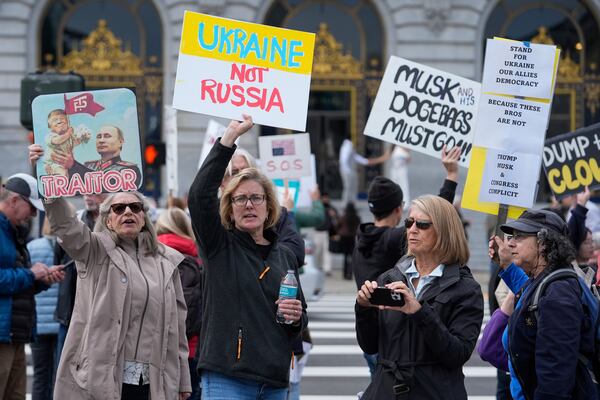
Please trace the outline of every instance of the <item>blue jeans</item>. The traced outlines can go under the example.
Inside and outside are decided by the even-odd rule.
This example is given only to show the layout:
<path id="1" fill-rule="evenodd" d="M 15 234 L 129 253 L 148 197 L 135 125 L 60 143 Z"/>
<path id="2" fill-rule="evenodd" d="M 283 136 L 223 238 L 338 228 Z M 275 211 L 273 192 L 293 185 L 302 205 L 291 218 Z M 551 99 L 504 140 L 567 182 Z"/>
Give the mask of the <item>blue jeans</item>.
<path id="1" fill-rule="evenodd" d="M 290 386 L 287 398 L 287 400 L 299 400 L 300 398 L 300 384 L 301 383 L 297 382 L 296 383 L 290 382 Z"/>
<path id="2" fill-rule="evenodd" d="M 368 365 L 371 377 L 372 379 L 374 375 L 377 367 L 378 359 L 378 354 L 372 354 L 363 353 L 363 355 Z"/>
<path id="3" fill-rule="evenodd" d="M 215 372 L 203 370 L 201 375 L 202 387 L 202 400 L 229 400 L 233 399 L 240 400 L 286 400 L 288 388 L 280 388 L 248 379 L 236 378 Z"/>

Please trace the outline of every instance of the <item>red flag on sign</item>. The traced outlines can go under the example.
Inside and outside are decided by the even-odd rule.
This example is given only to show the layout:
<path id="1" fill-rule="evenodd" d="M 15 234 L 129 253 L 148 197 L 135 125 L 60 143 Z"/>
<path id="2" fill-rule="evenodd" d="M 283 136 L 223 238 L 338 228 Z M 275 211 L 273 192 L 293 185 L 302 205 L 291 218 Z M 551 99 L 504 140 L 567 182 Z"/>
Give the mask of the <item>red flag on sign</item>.
<path id="1" fill-rule="evenodd" d="M 105 110 L 103 106 L 95 102 L 91 93 L 84 93 L 76 96 L 70 99 L 67 99 L 66 94 L 64 95 L 65 113 L 68 115 L 82 113 L 86 113 L 94 116 L 100 111 Z"/>

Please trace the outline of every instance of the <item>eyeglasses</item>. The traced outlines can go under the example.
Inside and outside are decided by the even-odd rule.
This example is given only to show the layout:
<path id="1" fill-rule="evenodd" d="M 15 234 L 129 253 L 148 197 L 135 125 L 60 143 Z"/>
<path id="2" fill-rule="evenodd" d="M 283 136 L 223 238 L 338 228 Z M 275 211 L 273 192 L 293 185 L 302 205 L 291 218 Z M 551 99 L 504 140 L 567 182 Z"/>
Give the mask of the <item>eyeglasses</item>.
<path id="1" fill-rule="evenodd" d="M 131 203 L 116 203 L 111 205 L 110 208 L 115 214 L 120 215 L 124 213 L 128 206 L 132 213 L 136 214 L 143 210 L 144 206 L 141 202 L 133 202 Z"/>
<path id="2" fill-rule="evenodd" d="M 255 206 L 263 204 L 265 200 L 266 196 L 265 194 L 253 194 L 249 196 L 245 195 L 241 195 L 233 197 L 232 200 L 233 204 L 240 207 L 245 206 L 247 203 L 249 199 L 254 206 Z"/>
<path id="3" fill-rule="evenodd" d="M 513 240 L 518 241 L 522 240 L 527 237 L 530 237 L 537 236 L 537 233 L 536 233 L 515 232 L 512 235 L 508 234 L 503 235 L 507 240 L 508 241 Z"/>
<path id="4" fill-rule="evenodd" d="M 413 219 L 415 218 L 409 217 L 411 218 L 406 218 L 404 224 L 406 229 L 410 229 L 416 222 L 416 225 L 417 229 L 422 230 L 426 230 L 430 228 L 433 224 L 434 223 L 430 221 L 418 220 Z"/>

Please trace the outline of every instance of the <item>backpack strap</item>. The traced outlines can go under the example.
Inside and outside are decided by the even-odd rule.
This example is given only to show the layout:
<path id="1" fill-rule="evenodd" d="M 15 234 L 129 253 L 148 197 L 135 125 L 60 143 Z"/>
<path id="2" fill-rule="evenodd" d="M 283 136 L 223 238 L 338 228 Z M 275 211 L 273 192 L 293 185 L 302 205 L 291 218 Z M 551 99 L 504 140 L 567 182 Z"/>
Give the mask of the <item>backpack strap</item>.
<path id="1" fill-rule="evenodd" d="M 537 287 L 534 293 L 532 302 L 528 308 L 528 311 L 533 312 L 537 321 L 539 315 L 538 305 L 540 297 L 543 295 L 546 288 L 549 284 L 556 280 L 572 277 L 578 279 L 579 276 L 578 273 L 571 269 L 559 269 L 545 276 Z"/>

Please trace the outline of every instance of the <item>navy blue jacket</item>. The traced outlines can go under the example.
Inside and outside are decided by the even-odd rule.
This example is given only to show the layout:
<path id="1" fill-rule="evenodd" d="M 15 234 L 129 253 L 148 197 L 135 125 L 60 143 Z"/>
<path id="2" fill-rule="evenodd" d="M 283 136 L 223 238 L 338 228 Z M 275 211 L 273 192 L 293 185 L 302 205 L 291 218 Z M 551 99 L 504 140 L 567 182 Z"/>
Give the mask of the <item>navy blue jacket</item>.
<path id="1" fill-rule="evenodd" d="M 29 289 L 34 285 L 34 275 L 28 268 L 16 266 L 17 252 L 15 237 L 16 233 L 10 222 L 4 214 L 0 212 L 0 342 L 6 343 L 11 341 L 11 332 L 13 295 Z"/>
<path id="2" fill-rule="evenodd" d="M 527 282 L 525 286 L 530 286 L 521 299 L 522 305 L 515 310 L 509 321 L 508 330 L 509 356 L 511 363 L 523 390 L 526 399 L 544 400 L 575 399 L 597 399 L 596 388 L 578 360 L 580 353 L 591 358 L 593 353 L 593 330 L 584 314 L 579 283 L 575 278 L 567 278 L 554 281 L 547 286 L 538 303 L 538 319 L 529 308 L 537 287 L 548 272 L 543 272 L 537 277 Z"/>

